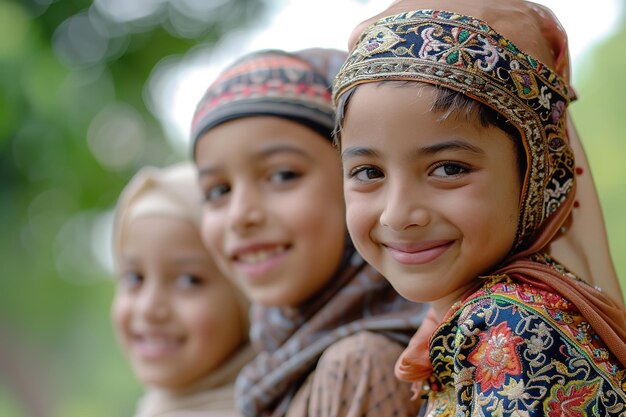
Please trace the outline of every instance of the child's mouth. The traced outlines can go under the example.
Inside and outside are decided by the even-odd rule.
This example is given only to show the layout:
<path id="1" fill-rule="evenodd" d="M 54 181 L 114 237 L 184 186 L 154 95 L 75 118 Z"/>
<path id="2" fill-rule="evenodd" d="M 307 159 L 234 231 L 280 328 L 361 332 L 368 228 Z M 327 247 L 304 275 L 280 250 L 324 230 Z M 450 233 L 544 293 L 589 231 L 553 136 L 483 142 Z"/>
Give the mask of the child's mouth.
<path id="1" fill-rule="evenodd" d="M 264 245 L 248 249 L 240 252 L 234 256 L 234 260 L 237 267 L 239 269 L 247 275 L 252 276 L 257 276 L 265 274 L 282 262 L 285 258 L 292 246 L 288 244 L 280 244 L 276 245 Z"/>
<path id="2" fill-rule="evenodd" d="M 170 355 L 176 352 L 182 345 L 184 341 L 184 338 L 176 337 L 160 337 L 135 335 L 132 340 L 133 349 L 137 355 L 143 359 L 159 359 Z"/>
<path id="3" fill-rule="evenodd" d="M 435 260 L 449 248 L 451 247 L 454 242 L 453 240 L 439 240 L 437 241 L 429 241 L 414 243 L 385 243 L 383 245 L 392 258 L 401 264 L 410 265 L 420 265 L 427 264 Z"/>

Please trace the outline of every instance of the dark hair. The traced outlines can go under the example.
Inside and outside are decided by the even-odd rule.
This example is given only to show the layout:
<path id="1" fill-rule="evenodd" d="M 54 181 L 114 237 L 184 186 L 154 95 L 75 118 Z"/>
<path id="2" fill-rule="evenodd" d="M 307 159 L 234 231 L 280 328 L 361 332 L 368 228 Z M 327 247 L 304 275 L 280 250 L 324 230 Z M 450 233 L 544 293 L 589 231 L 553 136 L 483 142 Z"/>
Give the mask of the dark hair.
<path id="1" fill-rule="evenodd" d="M 461 117 L 468 121 L 478 121 L 482 127 L 493 126 L 499 128 L 509 136 L 515 145 L 517 166 L 520 177 L 523 182 L 527 166 L 526 154 L 520 132 L 506 117 L 490 107 L 459 92 L 442 86 L 412 81 L 387 80 L 377 84 L 391 84 L 399 87 L 418 84 L 432 86 L 436 91 L 436 97 L 430 109 L 434 112 L 440 114 L 439 121 L 443 121 L 453 117 Z M 340 135 L 343 120 L 348 103 L 357 86 L 353 86 L 339 98 L 337 105 L 335 129 L 333 133 L 335 146 L 339 146 L 341 140 Z"/>

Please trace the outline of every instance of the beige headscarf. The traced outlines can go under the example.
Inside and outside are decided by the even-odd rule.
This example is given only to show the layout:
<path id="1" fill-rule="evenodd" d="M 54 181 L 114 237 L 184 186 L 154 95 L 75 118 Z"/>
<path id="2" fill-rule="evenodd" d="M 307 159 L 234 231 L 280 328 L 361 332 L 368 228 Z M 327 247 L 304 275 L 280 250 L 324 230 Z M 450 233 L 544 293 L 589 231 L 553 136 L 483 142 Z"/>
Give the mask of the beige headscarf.
<path id="1" fill-rule="evenodd" d="M 130 182 L 122 193 L 117 206 L 114 230 L 114 254 L 117 268 L 120 262 L 120 248 L 130 221 L 137 218 L 150 215 L 164 215 L 186 220 L 199 227 L 201 219 L 201 195 L 197 182 L 197 173 L 193 164 L 183 163 L 162 169 L 151 167 L 143 168 Z M 247 342 L 248 324 L 248 301 L 235 287 L 236 303 L 240 306 L 242 322 L 236 325 L 240 328 L 246 342 L 229 360 L 217 369 L 184 390 L 173 392 L 155 387 L 149 387 L 146 393 L 139 403 L 135 417 L 189 417 L 193 416 L 216 417 L 237 417 L 241 415 L 234 409 L 233 383 L 241 368 L 253 358 L 253 351 Z"/>

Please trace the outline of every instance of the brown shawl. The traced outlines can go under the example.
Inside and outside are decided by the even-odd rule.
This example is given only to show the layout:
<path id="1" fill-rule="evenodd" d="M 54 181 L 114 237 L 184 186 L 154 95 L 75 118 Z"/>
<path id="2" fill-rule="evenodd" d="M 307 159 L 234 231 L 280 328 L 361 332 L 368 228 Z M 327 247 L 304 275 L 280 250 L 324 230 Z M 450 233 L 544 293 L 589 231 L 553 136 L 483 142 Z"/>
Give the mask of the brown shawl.
<path id="1" fill-rule="evenodd" d="M 252 344 L 259 352 L 255 360 L 243 369 L 236 382 L 236 404 L 245 416 L 284 416 L 293 397 L 308 375 L 313 372 L 317 361 L 326 349 L 341 339 L 364 330 L 381 334 L 404 345 L 408 343 L 410 336 L 420 324 L 426 309 L 424 305 L 409 302 L 396 293 L 389 283 L 360 257 L 349 243 L 338 271 L 326 287 L 297 308 L 264 308 L 253 304 L 251 335 Z"/>

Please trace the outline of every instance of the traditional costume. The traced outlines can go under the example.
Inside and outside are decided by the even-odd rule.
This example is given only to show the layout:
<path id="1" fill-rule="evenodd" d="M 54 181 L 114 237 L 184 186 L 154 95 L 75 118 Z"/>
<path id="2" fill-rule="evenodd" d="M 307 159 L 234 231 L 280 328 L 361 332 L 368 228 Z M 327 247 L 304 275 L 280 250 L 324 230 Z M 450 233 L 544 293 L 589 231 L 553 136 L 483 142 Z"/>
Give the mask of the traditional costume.
<path id="1" fill-rule="evenodd" d="M 450 309 L 441 323 L 430 315 L 397 364 L 398 377 L 416 382 L 418 392 L 429 391 L 427 415 L 432 416 L 498 415 L 503 416 L 575 415 L 626 415 L 626 312 L 611 299 L 573 274 L 546 252 L 546 248 L 564 224 L 574 204 L 575 166 L 566 131 L 566 108 L 575 95 L 564 79 L 556 72 L 493 29 L 490 23 L 458 11 L 424 9 L 383 17 L 365 31 L 335 81 L 335 102 L 345 106 L 347 96 L 358 84 L 388 80 L 415 81 L 444 87 L 462 93 L 503 114 L 518 130 L 523 141 L 527 164 L 520 201 L 520 218 L 513 248 L 499 266 L 477 278 L 475 287 Z M 528 14 L 517 15 L 503 2 L 488 13 L 481 6 L 475 9 L 479 16 L 489 15 L 501 24 L 532 19 Z M 466 3 L 464 9 L 471 9 L 475 3 Z M 337 109 L 340 116 L 345 109 Z"/>

